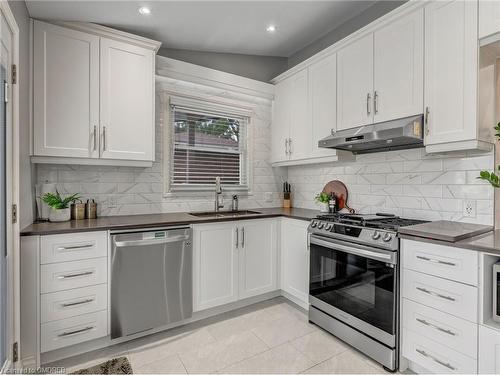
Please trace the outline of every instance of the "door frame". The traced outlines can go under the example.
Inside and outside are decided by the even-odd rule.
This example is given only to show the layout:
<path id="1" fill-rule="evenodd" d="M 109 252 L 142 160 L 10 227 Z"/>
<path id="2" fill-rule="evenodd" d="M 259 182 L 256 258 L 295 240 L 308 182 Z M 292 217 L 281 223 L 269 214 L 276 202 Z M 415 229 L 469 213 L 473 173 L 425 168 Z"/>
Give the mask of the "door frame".
<path id="1" fill-rule="evenodd" d="M 10 99 L 12 103 L 12 129 L 7 128 L 7 132 L 8 138 L 13 142 L 7 142 L 7 187 L 6 185 L 7 199 L 6 203 L 7 209 L 7 234 L 11 233 L 7 238 L 7 296 L 9 307 L 7 314 L 7 348 L 11 348 L 14 343 L 18 342 L 18 353 L 20 353 L 20 268 L 19 250 L 20 248 L 19 225 L 19 72 L 17 72 L 17 84 L 10 84 Z M 0 12 L 5 18 L 9 26 L 13 33 L 12 38 L 12 64 L 19 68 L 19 30 L 13 14 L 8 4 L 7 0 L 0 0 Z M 5 368 L 0 369 L 0 373 L 7 369 L 19 366 L 19 361 L 13 363 L 13 350 L 7 350 L 7 359 L 5 364 Z M 13 204 L 17 206 L 17 221 L 14 223 L 11 221 Z"/>

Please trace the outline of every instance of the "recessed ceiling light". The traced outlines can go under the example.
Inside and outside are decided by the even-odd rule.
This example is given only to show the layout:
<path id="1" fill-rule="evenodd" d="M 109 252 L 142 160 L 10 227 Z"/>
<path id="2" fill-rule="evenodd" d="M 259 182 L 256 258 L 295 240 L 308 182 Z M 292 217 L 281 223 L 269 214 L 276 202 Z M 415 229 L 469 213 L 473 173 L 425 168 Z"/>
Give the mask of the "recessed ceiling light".
<path id="1" fill-rule="evenodd" d="M 144 7 L 140 7 L 138 11 L 141 15 L 147 15 L 151 14 L 151 12 L 150 8 L 146 7 L 142 6 Z"/>
<path id="2" fill-rule="evenodd" d="M 274 25 L 269 25 L 268 27 L 267 25 L 266 31 L 270 33 L 272 33 L 276 31 L 276 26 Z"/>

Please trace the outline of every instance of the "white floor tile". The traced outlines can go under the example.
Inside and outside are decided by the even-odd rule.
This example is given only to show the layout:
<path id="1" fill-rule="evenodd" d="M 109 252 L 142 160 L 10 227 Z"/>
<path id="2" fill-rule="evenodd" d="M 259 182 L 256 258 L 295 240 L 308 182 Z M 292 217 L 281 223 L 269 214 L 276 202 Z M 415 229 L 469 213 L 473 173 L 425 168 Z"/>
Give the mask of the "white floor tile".
<path id="1" fill-rule="evenodd" d="M 332 335 L 320 330 L 319 330 L 293 340 L 291 343 L 295 348 L 304 354 L 315 363 L 319 363 L 328 359 L 349 349 L 349 346 Z"/>
<path id="2" fill-rule="evenodd" d="M 317 330 L 315 326 L 290 316 L 256 325 L 252 330 L 256 335 L 270 347 L 274 347 Z"/>
<path id="3" fill-rule="evenodd" d="M 174 355 L 166 358 L 161 359 L 157 361 L 150 363 L 138 368 L 132 363 L 133 374 L 186 374 L 186 371 L 178 355 Z"/>
<path id="4" fill-rule="evenodd" d="M 376 367 L 372 365 L 366 360 L 363 355 L 352 350 L 348 350 L 321 363 L 311 368 L 304 372 L 306 374 L 386 374 L 382 367 Z"/>

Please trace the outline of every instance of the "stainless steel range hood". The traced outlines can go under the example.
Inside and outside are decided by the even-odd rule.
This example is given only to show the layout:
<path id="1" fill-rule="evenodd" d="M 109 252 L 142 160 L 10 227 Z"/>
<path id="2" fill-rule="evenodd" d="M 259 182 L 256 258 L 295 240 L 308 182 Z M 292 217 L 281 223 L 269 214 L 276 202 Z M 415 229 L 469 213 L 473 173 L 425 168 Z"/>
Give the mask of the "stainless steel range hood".
<path id="1" fill-rule="evenodd" d="M 351 129 L 341 130 L 319 141 L 318 146 L 322 148 L 331 148 L 350 151 L 356 154 L 371 153 L 375 152 L 423 147 L 423 115 L 417 115 L 396 120 L 373 124 Z"/>

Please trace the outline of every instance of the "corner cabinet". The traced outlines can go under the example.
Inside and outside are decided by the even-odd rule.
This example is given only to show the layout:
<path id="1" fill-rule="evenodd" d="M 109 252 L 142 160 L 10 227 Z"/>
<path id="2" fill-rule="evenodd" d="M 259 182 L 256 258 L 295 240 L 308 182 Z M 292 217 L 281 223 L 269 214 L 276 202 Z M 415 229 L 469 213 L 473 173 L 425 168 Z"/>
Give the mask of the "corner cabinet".
<path id="1" fill-rule="evenodd" d="M 154 56 L 160 45 L 158 42 L 95 25 L 78 23 L 67 23 L 63 25 L 56 25 L 35 20 L 33 30 L 33 162 L 88 164 L 149 165 L 154 161 L 154 132 L 155 128 L 154 109 Z"/>
<path id="2" fill-rule="evenodd" d="M 277 219 L 255 220 L 193 225 L 194 249 L 194 262 L 193 266 L 194 282 L 194 310 L 199 311 L 267 293 L 277 290 Z"/>
<path id="3" fill-rule="evenodd" d="M 500 2 L 497 0 L 479 0 L 479 38 L 482 38 L 490 36 L 496 33 L 500 33 Z"/>

